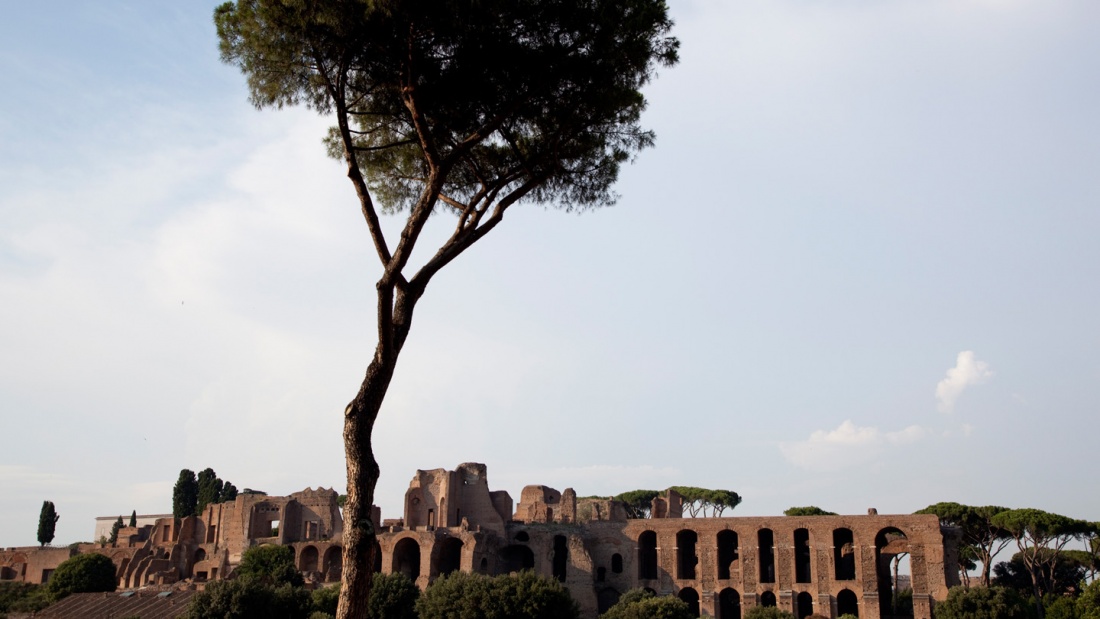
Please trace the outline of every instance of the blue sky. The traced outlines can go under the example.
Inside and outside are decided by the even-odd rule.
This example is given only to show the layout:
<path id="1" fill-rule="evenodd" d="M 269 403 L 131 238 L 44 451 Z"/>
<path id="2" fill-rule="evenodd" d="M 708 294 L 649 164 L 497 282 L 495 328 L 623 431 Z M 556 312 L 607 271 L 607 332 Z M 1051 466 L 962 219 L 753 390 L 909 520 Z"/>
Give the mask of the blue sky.
<path id="1" fill-rule="evenodd" d="M 671 2 L 683 59 L 649 86 L 646 123 L 659 137 L 620 178 L 616 207 L 578 215 L 532 206 L 513 210 L 500 227 L 436 277 L 423 300 L 374 437 L 383 473 L 377 496 L 385 517 L 395 517 L 414 470 L 486 462 L 492 487 L 518 495 L 523 485 L 541 483 L 587 495 L 682 484 L 733 489 L 745 496 L 734 515 L 773 515 L 792 505 L 814 504 L 841 513 L 908 513 L 940 500 L 1039 508 L 1100 521 L 1092 474 L 1100 388 L 1100 114 L 1100 3 L 1068 0 L 692 0 Z M 20 3 L 0 27 L 0 261 L 0 546 L 34 544 L 40 503 L 52 499 L 61 515 L 56 543 L 89 540 L 96 516 L 171 511 L 171 489 L 180 469 L 213 467 L 225 480 L 277 494 L 344 484 L 340 419 L 373 350 L 373 282 L 379 271 L 349 183 L 319 143 L 329 122 L 305 110 L 255 111 L 247 102 L 243 77 L 218 61 L 211 2 Z M 449 225 L 441 216 L 428 233 L 436 239 Z"/>

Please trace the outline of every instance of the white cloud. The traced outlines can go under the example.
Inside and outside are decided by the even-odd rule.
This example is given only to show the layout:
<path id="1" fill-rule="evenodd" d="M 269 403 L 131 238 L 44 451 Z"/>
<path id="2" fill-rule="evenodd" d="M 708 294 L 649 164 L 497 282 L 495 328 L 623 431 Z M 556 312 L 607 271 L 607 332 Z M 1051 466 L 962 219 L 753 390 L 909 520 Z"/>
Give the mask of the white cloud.
<path id="1" fill-rule="evenodd" d="M 948 370 L 946 377 L 936 385 L 936 398 L 938 402 L 938 407 L 941 412 L 952 412 L 956 401 L 963 391 L 969 386 L 983 383 L 993 375 L 986 362 L 977 359 L 973 351 L 963 351 L 958 354 L 955 367 Z"/>
<path id="2" fill-rule="evenodd" d="M 913 443 L 922 439 L 929 433 L 923 428 L 914 424 L 897 431 L 883 431 L 875 427 L 856 426 L 851 420 L 846 420 L 835 429 L 814 431 L 806 441 L 782 442 L 778 446 L 784 458 L 796 466 L 807 469 L 832 471 L 839 470 L 876 459 L 884 452 L 887 446 L 897 446 Z"/>

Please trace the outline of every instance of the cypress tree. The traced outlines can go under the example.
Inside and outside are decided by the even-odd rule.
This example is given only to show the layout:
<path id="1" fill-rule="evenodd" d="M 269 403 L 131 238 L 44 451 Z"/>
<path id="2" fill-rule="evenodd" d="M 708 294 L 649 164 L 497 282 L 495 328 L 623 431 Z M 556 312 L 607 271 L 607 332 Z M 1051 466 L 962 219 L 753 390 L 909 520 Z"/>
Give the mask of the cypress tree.
<path id="1" fill-rule="evenodd" d="M 55 507 L 53 502 L 46 500 L 41 509 L 38 529 L 37 538 L 41 546 L 48 544 L 54 539 L 55 528 L 56 524 L 60 517 L 56 512 Z"/>
<path id="2" fill-rule="evenodd" d="M 137 523 L 136 510 L 134 510 L 131 515 L 129 523 L 129 527 L 136 527 Z"/>
<path id="3" fill-rule="evenodd" d="M 182 469 L 173 491 L 173 516 L 178 519 L 193 515 L 195 514 L 197 506 L 198 492 L 198 484 L 194 472 L 188 469 Z"/>
<path id="4" fill-rule="evenodd" d="M 112 526 L 111 532 L 108 541 L 112 545 L 117 543 L 119 532 L 123 525 L 123 519 L 121 514 L 116 521 Z"/>

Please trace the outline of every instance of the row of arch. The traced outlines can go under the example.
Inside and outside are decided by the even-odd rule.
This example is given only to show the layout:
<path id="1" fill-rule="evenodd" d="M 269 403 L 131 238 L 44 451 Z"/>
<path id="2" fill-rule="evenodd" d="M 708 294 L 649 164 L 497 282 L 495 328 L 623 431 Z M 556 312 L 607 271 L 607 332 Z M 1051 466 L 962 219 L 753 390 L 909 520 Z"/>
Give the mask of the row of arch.
<path id="1" fill-rule="evenodd" d="M 856 568 L 854 534 L 849 528 L 836 528 L 832 532 L 833 581 L 853 581 L 857 579 Z M 695 530 L 683 529 L 676 534 L 675 578 L 679 580 L 696 580 L 697 574 L 699 536 Z M 715 542 L 717 553 L 716 578 L 728 581 L 739 568 L 740 548 L 737 531 L 726 529 L 716 533 Z M 757 577 L 760 584 L 776 583 L 776 540 L 772 529 L 764 528 L 757 531 Z M 810 532 L 807 528 L 797 528 L 793 533 L 795 583 L 813 583 L 813 556 Z M 645 530 L 637 538 L 638 566 L 638 577 L 641 581 L 658 579 L 658 552 L 656 531 Z M 888 544 L 899 539 L 905 539 L 904 533 L 894 527 L 882 529 L 876 537 L 876 552 L 880 551 Z"/>

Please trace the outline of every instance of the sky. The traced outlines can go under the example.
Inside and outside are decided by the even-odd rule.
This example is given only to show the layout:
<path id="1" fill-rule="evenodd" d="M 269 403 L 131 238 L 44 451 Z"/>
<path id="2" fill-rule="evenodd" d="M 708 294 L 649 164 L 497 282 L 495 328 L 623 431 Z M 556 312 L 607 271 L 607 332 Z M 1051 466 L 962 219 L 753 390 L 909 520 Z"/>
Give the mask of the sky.
<path id="1" fill-rule="evenodd" d="M 531 204 L 513 208 L 500 226 L 435 277 L 422 301 L 373 436 L 382 474 L 376 497 L 385 518 L 400 517 L 403 493 L 416 470 L 487 463 L 490 487 L 518 495 L 527 483 L 574 488 L 580 496 L 683 485 L 731 489 L 744 497 L 732 515 L 775 515 L 792 506 L 815 505 L 839 513 L 909 513 L 940 501 L 1037 508 L 1100 521 L 1094 478 L 1100 375 L 1100 2 L 1078 0 L 671 0 L 682 61 L 649 84 L 644 122 L 658 137 L 620 176 L 616 206 L 577 215 Z M 350 183 L 320 143 L 330 121 L 304 109 L 254 110 L 242 75 L 219 61 L 210 2 L 56 2 L 12 3 L 0 24 L 0 495 L 0 546 L 34 545 L 41 502 L 51 499 L 60 515 L 54 545 L 91 540 L 95 516 L 171 512 L 171 490 L 180 470 L 211 468 L 235 485 L 280 494 L 345 484 L 340 421 L 373 353 L 373 285 L 380 271 Z M 432 220 L 425 239 L 437 242 L 453 223 L 444 214 Z"/>

